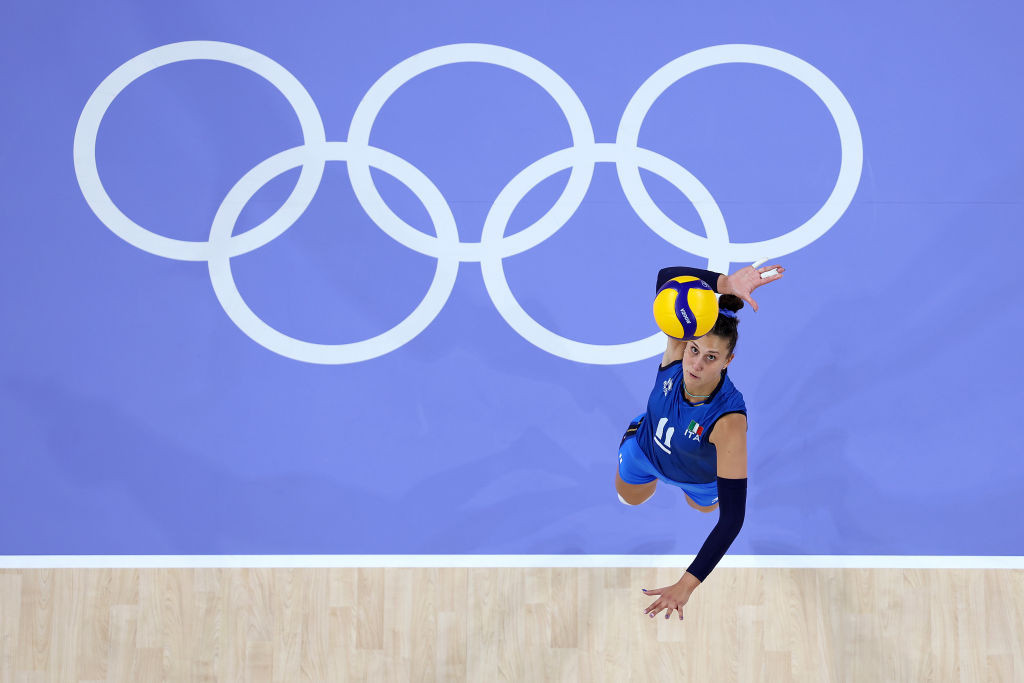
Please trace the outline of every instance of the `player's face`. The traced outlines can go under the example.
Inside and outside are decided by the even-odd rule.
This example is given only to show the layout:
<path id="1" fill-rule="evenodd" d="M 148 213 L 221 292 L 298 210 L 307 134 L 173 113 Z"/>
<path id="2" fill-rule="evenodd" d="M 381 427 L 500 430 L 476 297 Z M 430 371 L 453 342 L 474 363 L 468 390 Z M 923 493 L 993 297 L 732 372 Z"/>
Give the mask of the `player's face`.
<path id="1" fill-rule="evenodd" d="M 698 339 L 686 342 L 683 358 L 683 364 L 686 375 L 686 382 L 695 386 L 718 381 L 721 372 L 728 365 L 732 358 L 728 351 L 728 343 L 725 338 L 710 334 Z"/>

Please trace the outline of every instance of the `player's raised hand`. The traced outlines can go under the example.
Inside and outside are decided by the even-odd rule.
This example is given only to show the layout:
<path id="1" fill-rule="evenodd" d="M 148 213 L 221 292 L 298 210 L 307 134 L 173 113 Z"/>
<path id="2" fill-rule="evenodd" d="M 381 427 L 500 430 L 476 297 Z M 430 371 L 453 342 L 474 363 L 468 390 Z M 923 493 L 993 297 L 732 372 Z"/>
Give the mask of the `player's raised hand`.
<path id="1" fill-rule="evenodd" d="M 743 268 L 725 277 L 719 287 L 719 293 L 724 294 L 731 294 L 736 296 L 751 305 L 755 312 L 759 309 L 751 294 L 757 288 L 781 278 L 785 270 L 781 265 L 763 266 L 764 261 L 760 261 L 750 266 Z"/>

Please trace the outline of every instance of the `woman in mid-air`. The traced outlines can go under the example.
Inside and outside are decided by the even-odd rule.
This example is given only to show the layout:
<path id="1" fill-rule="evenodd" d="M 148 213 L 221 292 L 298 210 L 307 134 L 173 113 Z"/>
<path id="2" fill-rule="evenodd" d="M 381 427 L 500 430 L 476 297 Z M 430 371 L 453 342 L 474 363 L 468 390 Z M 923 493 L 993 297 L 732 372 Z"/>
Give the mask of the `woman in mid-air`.
<path id="1" fill-rule="evenodd" d="M 719 520 L 695 558 L 676 584 L 643 592 L 658 598 L 643 611 L 652 618 L 664 610 L 667 620 L 674 609 L 682 620 L 683 608 L 692 593 L 720 561 L 744 524 L 747 484 L 746 408 L 742 396 L 726 374 L 737 342 L 737 313 L 747 301 L 757 312 L 757 304 L 751 297 L 752 290 L 782 277 L 782 266 L 768 266 L 758 269 L 750 265 L 729 276 L 700 269 L 681 267 L 663 268 L 658 275 L 657 289 L 672 278 L 687 275 L 698 277 L 720 294 L 718 318 L 710 332 L 692 342 L 669 338 L 645 412 L 630 424 L 620 444 L 616 487 L 621 503 L 637 506 L 652 497 L 659 480 L 682 489 L 689 505 L 705 513 L 720 508 Z"/>

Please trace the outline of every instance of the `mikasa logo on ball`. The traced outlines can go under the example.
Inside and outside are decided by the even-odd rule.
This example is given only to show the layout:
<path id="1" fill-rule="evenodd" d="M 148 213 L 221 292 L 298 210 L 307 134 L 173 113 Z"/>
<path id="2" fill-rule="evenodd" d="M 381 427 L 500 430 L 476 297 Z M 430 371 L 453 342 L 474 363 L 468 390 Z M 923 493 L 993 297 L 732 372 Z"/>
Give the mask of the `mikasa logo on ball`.
<path id="1" fill-rule="evenodd" d="M 685 321 L 689 324 L 693 324 L 690 318 L 687 314 L 685 308 L 680 308 L 679 311 L 679 315 L 683 317 Z"/>

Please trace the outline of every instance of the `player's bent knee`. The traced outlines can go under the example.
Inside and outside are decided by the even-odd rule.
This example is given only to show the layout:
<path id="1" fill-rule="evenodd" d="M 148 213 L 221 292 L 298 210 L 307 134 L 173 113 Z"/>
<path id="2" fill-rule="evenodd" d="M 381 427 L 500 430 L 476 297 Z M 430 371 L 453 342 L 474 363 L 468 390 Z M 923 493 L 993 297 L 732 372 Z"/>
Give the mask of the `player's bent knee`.
<path id="1" fill-rule="evenodd" d="M 617 471 L 615 486 L 618 496 L 619 501 L 626 505 L 634 506 L 644 503 L 654 494 L 657 484 L 657 480 L 644 484 L 630 484 L 624 481 Z"/>
<path id="2" fill-rule="evenodd" d="M 631 496 L 630 499 L 625 498 L 620 492 L 618 495 L 619 502 L 629 506 L 637 506 L 649 500 L 653 495 L 653 490 L 645 496 Z"/>
<path id="3" fill-rule="evenodd" d="M 625 505 L 634 506 L 642 504 L 651 498 L 656 490 L 654 486 L 647 486 L 625 485 L 630 487 L 624 491 L 625 486 L 617 486 L 617 493 L 619 501 Z"/>

